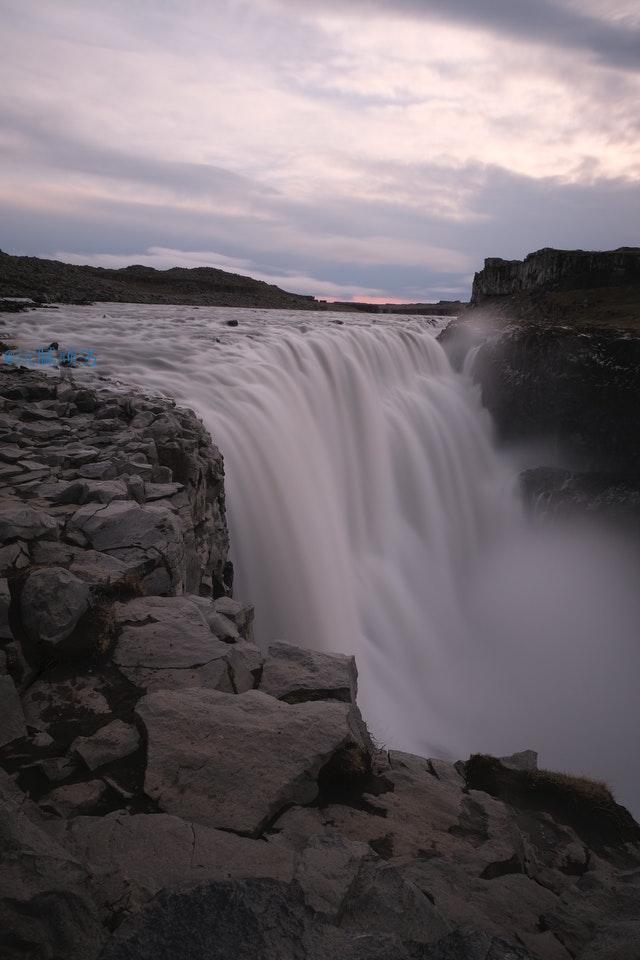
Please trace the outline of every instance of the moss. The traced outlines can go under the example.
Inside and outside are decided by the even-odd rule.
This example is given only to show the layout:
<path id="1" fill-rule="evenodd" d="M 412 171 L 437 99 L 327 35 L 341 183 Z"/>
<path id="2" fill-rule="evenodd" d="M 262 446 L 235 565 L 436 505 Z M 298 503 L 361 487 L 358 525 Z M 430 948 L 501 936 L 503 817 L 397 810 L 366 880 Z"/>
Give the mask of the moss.
<path id="1" fill-rule="evenodd" d="M 616 802 L 608 786 L 603 782 L 586 777 L 545 770 L 522 771 L 505 767 L 497 758 L 476 753 L 465 765 L 464 769 L 467 788 L 481 790 L 517 808 L 543 811 L 571 827 L 588 843 L 595 847 L 619 846 L 640 841 L 640 827 L 627 810 Z"/>

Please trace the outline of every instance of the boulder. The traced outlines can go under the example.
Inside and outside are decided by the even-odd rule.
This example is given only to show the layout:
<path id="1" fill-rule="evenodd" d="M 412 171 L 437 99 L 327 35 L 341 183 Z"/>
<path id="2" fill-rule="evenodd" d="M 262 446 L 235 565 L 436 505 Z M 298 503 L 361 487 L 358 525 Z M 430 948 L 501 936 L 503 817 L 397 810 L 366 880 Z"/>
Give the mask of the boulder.
<path id="1" fill-rule="evenodd" d="M 9 623 L 9 610 L 11 602 L 10 592 L 7 579 L 0 576 L 0 641 L 11 640 L 13 636 Z"/>
<path id="2" fill-rule="evenodd" d="M 216 827 L 248 835 L 259 835 L 273 818 L 291 803 L 310 803 L 318 796 L 318 776 L 322 768 L 339 749 L 360 740 L 349 705 L 341 703 L 308 703 L 291 706 L 257 691 L 234 695 L 203 689 L 183 689 L 149 694 L 137 704 L 136 713 L 144 725 L 148 742 L 148 761 L 145 779 L 145 792 L 159 804 L 161 810 Z"/>
<path id="3" fill-rule="evenodd" d="M 337 654 L 328 654 L 301 648 L 277 641 L 269 646 L 260 682 L 260 690 L 289 703 L 295 703 L 313 700 L 336 700 L 355 703 L 357 688 L 357 672 L 354 658 Z"/>
<path id="4" fill-rule="evenodd" d="M 94 896 L 106 905 L 118 903 L 119 909 L 129 913 L 139 909 L 145 902 L 165 888 L 179 883 L 228 878 L 267 877 L 286 880 L 293 876 L 293 853 L 282 844 L 251 840 L 165 814 L 139 814 L 115 813 L 107 818 L 78 816 L 65 825 L 55 824 L 52 829 L 64 836 L 64 841 L 81 861 L 90 865 L 95 877 Z"/>
<path id="5" fill-rule="evenodd" d="M 65 535 L 74 542 L 89 546 L 98 551 L 110 552 L 121 549 L 140 548 L 156 561 L 155 565 L 165 565 L 170 573 L 172 592 L 179 593 L 183 590 L 185 577 L 185 565 L 183 532 L 179 521 L 172 511 L 165 507 L 154 505 L 143 506 L 128 500 L 115 500 L 106 506 L 88 504 L 78 509 L 67 525 Z"/>
<path id="6" fill-rule="evenodd" d="M 297 883 L 252 878 L 248 879 L 198 883 L 163 891 L 134 916 L 124 922 L 106 946 L 100 960 L 192 960 L 254 960 L 327 960 L 332 957 L 344 960 L 418 960 L 430 957 L 420 945 L 402 941 L 399 937 L 382 934 L 371 935 L 341 931 L 306 905 L 302 891 Z M 497 953 L 481 960 L 503 960 Z M 477 960 L 471 954 L 463 960 Z M 515 960 L 520 960 L 521 954 L 514 954 Z"/>
<path id="7" fill-rule="evenodd" d="M 19 801 L 15 788 L 10 792 L 0 789 L 0 955 L 9 958 L 37 958 L 41 960 L 91 960 L 96 957 L 107 935 L 96 905 L 86 893 L 89 871 L 62 844 L 55 841 L 24 814 L 30 808 L 27 802 Z"/>
<path id="8" fill-rule="evenodd" d="M 44 808 L 53 811 L 62 817 L 66 818 L 93 812 L 103 799 L 107 787 L 102 780 L 94 780 L 57 787 L 40 801 Z"/>
<path id="9" fill-rule="evenodd" d="M 90 594 L 88 585 L 61 566 L 36 570 L 30 574 L 23 589 L 20 599 L 21 616 L 24 627 L 32 641 L 46 644 L 54 648 L 58 646 L 72 634 L 79 620 L 89 607 Z"/>
<path id="10" fill-rule="evenodd" d="M 226 659 L 229 647 L 213 637 L 198 607 L 188 597 L 145 597 L 115 605 L 114 610 L 117 622 L 121 630 L 114 656 L 114 660 L 124 675 L 143 690 L 172 689 L 180 687 L 204 686 L 232 691 Z"/>
<path id="11" fill-rule="evenodd" d="M 538 769 L 538 756 L 537 751 L 529 750 L 520 751 L 508 756 L 499 758 L 501 763 L 510 769 L 526 771 L 534 771 Z"/>
<path id="12" fill-rule="evenodd" d="M 31 541 L 39 538 L 48 539 L 58 539 L 58 523 L 54 518 L 43 512 L 24 505 L 20 502 L 7 501 L 0 504 L 0 542 L 5 544 L 9 541 L 18 540 Z"/>
<path id="13" fill-rule="evenodd" d="M 26 725 L 21 703 L 12 678 L 7 675 L 0 675 L 0 747 L 10 743 L 27 735 Z"/>
<path id="14" fill-rule="evenodd" d="M 125 758 L 138 749 L 140 742 L 138 731 L 134 727 L 119 720 L 114 720 L 89 737 L 79 737 L 72 743 L 71 752 L 79 755 L 90 770 L 94 771 L 107 764 Z"/>
<path id="15" fill-rule="evenodd" d="M 37 679 L 22 696 L 23 708 L 28 722 L 35 725 L 42 723 L 56 723 L 61 721 L 90 719 L 111 713 L 109 704 L 103 692 L 103 682 L 100 676 L 85 677 L 80 676 L 61 680 Z"/>

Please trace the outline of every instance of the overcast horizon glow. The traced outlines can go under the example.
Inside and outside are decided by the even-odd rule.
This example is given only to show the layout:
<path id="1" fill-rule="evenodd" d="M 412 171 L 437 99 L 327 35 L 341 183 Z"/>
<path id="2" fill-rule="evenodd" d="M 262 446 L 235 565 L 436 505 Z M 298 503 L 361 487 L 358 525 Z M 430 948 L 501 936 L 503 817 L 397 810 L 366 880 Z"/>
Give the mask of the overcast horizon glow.
<path id="1" fill-rule="evenodd" d="M 540 246 L 604 249 L 638 243 L 640 151 L 640 7 L 629 0 L 381 0 L 214 0 L 83 1 L 1 0 L 3 52 L 0 71 L 0 249 L 110 267 L 142 262 L 156 267 L 209 265 L 257 277 L 291 290 L 329 298 L 419 301 L 468 297 L 472 275 L 486 255 L 519 258 Z"/>

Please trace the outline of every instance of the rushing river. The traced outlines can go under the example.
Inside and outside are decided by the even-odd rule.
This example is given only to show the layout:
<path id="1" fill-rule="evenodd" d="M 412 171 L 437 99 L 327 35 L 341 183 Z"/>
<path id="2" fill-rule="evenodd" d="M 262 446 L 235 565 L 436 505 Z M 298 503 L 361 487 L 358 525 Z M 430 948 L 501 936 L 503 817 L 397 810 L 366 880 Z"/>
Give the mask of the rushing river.
<path id="1" fill-rule="evenodd" d="M 468 375 L 455 374 L 435 337 L 440 326 L 427 318 L 106 304 L 27 313 L 6 322 L 22 341 L 44 346 L 57 339 L 62 347 L 96 350 L 98 367 L 75 374 L 82 382 L 103 374 L 197 408 L 224 454 L 236 596 L 256 603 L 258 641 L 280 638 L 316 649 L 355 654 L 360 674 L 360 705 L 379 742 L 421 754 L 464 758 L 473 750 L 501 754 L 529 747 L 539 749 L 544 765 L 609 779 L 621 801 L 639 809 L 640 767 L 637 751 L 640 602 L 632 564 L 624 545 L 597 529 L 549 526 L 526 518 L 517 497 L 517 460 L 495 449 L 490 420 Z"/>

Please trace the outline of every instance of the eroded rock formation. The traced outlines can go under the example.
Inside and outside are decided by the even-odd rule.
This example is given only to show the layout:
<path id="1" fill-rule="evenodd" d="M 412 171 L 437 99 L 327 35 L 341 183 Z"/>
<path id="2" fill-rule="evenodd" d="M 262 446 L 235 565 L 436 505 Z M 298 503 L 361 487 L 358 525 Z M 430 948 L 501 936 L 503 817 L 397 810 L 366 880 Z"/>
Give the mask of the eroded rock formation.
<path id="1" fill-rule="evenodd" d="M 357 686 L 354 660 L 276 642 L 263 651 L 253 642 L 253 607 L 230 597 L 222 460 L 196 416 L 165 401 L 119 393 L 103 384 L 93 391 L 23 370 L 0 371 L 3 495 L 0 514 L 0 953 L 11 960 L 204 960 L 235 958 L 383 960 L 607 960 L 635 957 L 640 951 L 637 903 L 640 881 L 640 829 L 604 788 L 539 772 L 531 750 L 501 761 L 478 757 L 463 765 L 374 747 L 356 705 Z"/>

